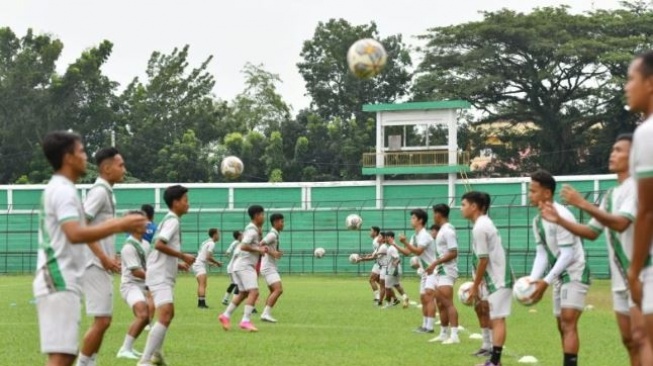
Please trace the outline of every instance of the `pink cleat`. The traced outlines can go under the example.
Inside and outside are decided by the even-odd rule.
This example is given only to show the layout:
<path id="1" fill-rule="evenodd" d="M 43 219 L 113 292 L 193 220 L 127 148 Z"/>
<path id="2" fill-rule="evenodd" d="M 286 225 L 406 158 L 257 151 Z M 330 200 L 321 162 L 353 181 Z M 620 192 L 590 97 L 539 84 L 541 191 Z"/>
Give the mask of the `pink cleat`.
<path id="1" fill-rule="evenodd" d="M 230 329 L 231 325 L 230 322 L 230 318 L 223 314 L 221 314 L 218 318 L 218 319 L 222 326 L 225 331 L 231 330 Z"/>
<path id="2" fill-rule="evenodd" d="M 250 322 L 252 321 L 242 321 L 239 326 L 242 329 L 249 332 L 256 332 L 259 330 Z"/>

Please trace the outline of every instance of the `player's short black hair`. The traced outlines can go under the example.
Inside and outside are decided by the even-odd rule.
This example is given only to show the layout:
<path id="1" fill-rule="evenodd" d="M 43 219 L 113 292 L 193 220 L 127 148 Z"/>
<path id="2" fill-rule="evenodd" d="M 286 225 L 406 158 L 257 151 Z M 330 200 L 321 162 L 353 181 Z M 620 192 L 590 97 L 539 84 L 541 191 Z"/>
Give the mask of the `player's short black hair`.
<path id="1" fill-rule="evenodd" d="M 489 195 L 484 192 L 475 191 L 471 191 L 464 194 L 463 193 L 462 200 L 466 200 L 469 204 L 475 204 L 481 212 L 486 212 L 489 207 Z"/>
<path id="2" fill-rule="evenodd" d="M 254 218 L 257 214 L 262 213 L 264 212 L 264 208 L 262 206 L 258 205 L 253 205 L 248 208 L 248 211 L 247 211 L 250 218 L 250 219 L 254 219 Z"/>
<path id="3" fill-rule="evenodd" d="M 238 237 L 242 234 L 241 231 L 237 231 L 239 230 L 235 231 L 234 230 L 233 235 L 232 233 L 234 239 L 237 240 L 238 240 Z"/>
<path id="4" fill-rule="evenodd" d="M 147 204 L 143 204 L 141 207 L 141 211 L 143 211 L 146 215 L 147 217 L 150 221 L 153 220 L 154 214 L 154 209 L 152 205 Z"/>
<path id="5" fill-rule="evenodd" d="M 179 185 L 174 185 L 167 188 L 164 193 L 164 200 L 168 208 L 171 209 L 173 205 L 174 201 L 180 200 L 188 191 L 186 187 Z"/>
<path id="6" fill-rule="evenodd" d="M 120 154 L 118 150 L 114 147 L 106 147 L 108 148 L 103 148 L 96 152 L 94 156 L 96 164 L 99 167 L 102 163 L 103 162 L 109 159 L 111 159 Z"/>
<path id="7" fill-rule="evenodd" d="M 484 212 L 488 213 L 486 212 L 489 210 L 491 203 L 491 195 L 486 192 L 479 192 L 483 195 L 485 202 L 484 207 L 485 205 Z"/>
<path id="8" fill-rule="evenodd" d="M 439 231 L 440 229 L 440 225 L 436 224 L 434 224 L 430 226 L 430 230 L 434 230 Z"/>
<path id="9" fill-rule="evenodd" d="M 64 131 L 54 131 L 47 134 L 46 135 L 41 143 L 43 152 L 46 158 L 54 170 L 57 171 L 62 168 L 64 157 L 65 155 L 74 153 L 76 141 L 81 143 L 82 139 L 81 136 L 75 133 Z"/>
<path id="10" fill-rule="evenodd" d="M 139 215 L 146 216 L 146 213 L 144 211 L 140 210 L 128 210 L 130 211 L 125 212 L 125 216 L 128 215 Z"/>
<path id="11" fill-rule="evenodd" d="M 210 228 L 208 231 L 208 236 L 212 238 L 217 232 L 218 234 L 218 229 L 216 228 Z"/>
<path id="12" fill-rule="evenodd" d="M 550 190 L 552 194 L 555 193 L 556 187 L 556 183 L 555 179 L 552 174 L 545 170 L 540 169 L 532 173 L 530 177 L 532 181 L 539 183 L 542 187 Z"/>
<path id="13" fill-rule="evenodd" d="M 380 231 L 379 234 L 380 236 L 385 237 L 386 235 L 387 234 L 383 231 Z"/>
<path id="14" fill-rule="evenodd" d="M 653 76 L 653 50 L 650 50 L 640 54 L 635 58 L 641 60 L 639 71 L 646 77 Z"/>
<path id="15" fill-rule="evenodd" d="M 380 227 L 376 226 L 372 226 L 371 228 L 378 236 L 380 233 L 380 229 L 381 231 Z"/>
<path id="16" fill-rule="evenodd" d="M 410 212 L 411 217 L 412 216 L 414 216 L 423 223 L 421 224 L 425 226 L 428 220 L 428 215 L 426 211 L 422 209 L 415 209 Z"/>
<path id="17" fill-rule="evenodd" d="M 386 232 L 385 233 L 385 237 L 394 238 L 395 238 L 395 233 L 392 231 L 388 231 Z"/>
<path id="18" fill-rule="evenodd" d="M 450 211 L 450 207 L 446 204 L 442 203 L 438 204 L 437 204 L 432 207 L 434 214 L 437 213 L 441 214 L 443 217 L 448 218 L 449 216 Z"/>
<path id="19" fill-rule="evenodd" d="M 631 133 L 620 133 L 616 138 L 615 142 L 624 141 L 628 141 L 632 143 L 633 139 L 633 134 Z"/>
<path id="20" fill-rule="evenodd" d="M 279 213 L 272 213 L 274 214 L 270 215 L 270 219 L 269 217 L 270 223 L 271 225 L 275 225 L 273 224 L 278 220 L 283 220 L 284 218 L 283 214 Z"/>

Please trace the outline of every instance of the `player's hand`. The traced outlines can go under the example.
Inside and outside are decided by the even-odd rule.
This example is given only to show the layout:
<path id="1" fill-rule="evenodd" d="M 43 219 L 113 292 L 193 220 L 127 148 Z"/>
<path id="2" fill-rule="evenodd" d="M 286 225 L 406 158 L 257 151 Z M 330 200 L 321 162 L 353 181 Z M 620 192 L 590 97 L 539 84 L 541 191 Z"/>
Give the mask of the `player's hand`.
<path id="1" fill-rule="evenodd" d="M 425 271 L 427 274 L 428 275 L 432 275 L 434 271 L 436 266 L 433 264 L 429 265 L 425 270 Z"/>
<path id="2" fill-rule="evenodd" d="M 179 262 L 178 265 L 178 269 L 182 271 L 188 271 L 190 267 L 186 262 Z"/>
<path id="3" fill-rule="evenodd" d="M 560 194 L 562 200 L 570 205 L 577 207 L 583 202 L 583 198 L 578 191 L 577 191 L 571 186 L 567 184 L 563 184 Z"/>
<path id="4" fill-rule="evenodd" d="M 186 264 L 190 266 L 191 265 L 192 265 L 195 260 L 195 257 L 192 255 L 186 253 L 182 253 L 181 257 L 180 259 Z"/>
<path id="5" fill-rule="evenodd" d="M 543 280 L 538 280 L 533 282 L 535 285 L 535 290 L 533 294 L 532 294 L 530 298 L 533 303 L 539 302 L 543 296 L 549 286 L 547 282 Z"/>
<path id="6" fill-rule="evenodd" d="M 136 214 L 129 214 L 119 219 L 119 226 L 121 232 L 132 232 L 147 227 L 148 220 L 146 216 Z"/>
<path id="7" fill-rule="evenodd" d="M 279 259 L 282 257 L 283 253 L 280 251 L 274 251 L 273 256 L 275 259 Z"/>
<path id="8" fill-rule="evenodd" d="M 541 217 L 545 220 L 549 222 L 556 223 L 559 221 L 560 217 L 556 209 L 551 202 L 540 202 L 539 206 Z"/>
<path id="9" fill-rule="evenodd" d="M 216 261 L 215 265 L 218 267 L 222 267 L 223 263 L 219 261 Z"/>
<path id="10" fill-rule="evenodd" d="M 399 241 L 404 244 L 408 243 L 406 242 L 406 238 L 405 234 L 400 234 L 399 237 Z"/>
<path id="11" fill-rule="evenodd" d="M 119 260 L 114 258 L 109 257 L 105 255 L 100 258 L 100 261 L 102 265 L 105 270 L 110 272 L 119 273 L 121 270 L 121 264 Z"/>
<path id="12" fill-rule="evenodd" d="M 469 301 L 472 303 L 477 303 L 481 301 L 480 295 L 479 286 L 472 286 L 469 291 Z"/>
<path id="13" fill-rule="evenodd" d="M 641 309 L 642 297 L 642 284 L 638 274 L 634 273 L 633 269 L 629 269 L 627 275 L 628 279 L 628 283 L 631 296 L 634 303 Z"/>

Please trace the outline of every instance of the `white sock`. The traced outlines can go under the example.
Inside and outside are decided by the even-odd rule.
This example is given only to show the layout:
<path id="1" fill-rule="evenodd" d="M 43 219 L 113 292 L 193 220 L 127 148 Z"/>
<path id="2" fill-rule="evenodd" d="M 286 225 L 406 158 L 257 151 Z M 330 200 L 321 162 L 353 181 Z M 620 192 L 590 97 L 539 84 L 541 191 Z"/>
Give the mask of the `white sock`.
<path id="1" fill-rule="evenodd" d="M 450 330 L 450 334 L 452 338 L 458 338 L 458 327 L 451 327 Z"/>
<path id="2" fill-rule="evenodd" d="M 427 319 L 428 318 L 424 317 L 423 318 L 422 328 L 426 329 L 427 325 Z"/>
<path id="3" fill-rule="evenodd" d="M 167 329 L 162 323 L 156 322 L 149 333 L 144 351 L 140 361 L 149 362 L 155 352 L 161 349 L 166 335 Z"/>
<path id="4" fill-rule="evenodd" d="M 223 298 L 223 301 L 227 301 L 229 298 L 230 293 L 226 292 Z"/>
<path id="5" fill-rule="evenodd" d="M 405 292 L 402 296 L 403 299 L 406 300 L 408 299 L 408 296 Z"/>
<path id="6" fill-rule="evenodd" d="M 379 300 L 380 296 L 379 295 L 379 290 L 375 290 L 374 292 L 374 296 L 375 300 Z"/>
<path id="7" fill-rule="evenodd" d="M 128 334 L 127 334 L 124 339 L 124 340 L 123 344 L 121 348 L 125 350 L 131 351 L 133 348 L 133 344 L 135 340 L 135 338 Z"/>
<path id="8" fill-rule="evenodd" d="M 426 320 L 426 329 L 429 330 L 433 330 L 434 318 L 431 317 L 427 317 Z"/>
<path id="9" fill-rule="evenodd" d="M 483 341 L 482 348 L 485 349 L 490 349 L 492 348 L 491 331 L 489 328 L 482 328 Z"/>
<path id="10" fill-rule="evenodd" d="M 443 335 L 447 336 L 451 333 L 449 331 L 449 327 L 447 326 L 441 326 L 441 330 L 440 334 Z"/>
<path id="11" fill-rule="evenodd" d="M 230 318 L 233 313 L 236 309 L 237 307 L 234 303 L 230 303 L 227 308 L 223 314 L 224 315 L 228 318 Z"/>
<path id="12" fill-rule="evenodd" d="M 88 366 L 90 361 L 91 361 L 91 357 L 90 356 L 86 356 L 81 353 L 80 353 L 78 357 L 77 364 L 75 365 L 80 366 Z"/>
<path id="13" fill-rule="evenodd" d="M 245 305 L 244 310 L 244 312 L 242 320 L 244 322 L 250 321 L 251 315 L 253 311 L 254 307 L 254 306 L 249 305 Z"/>
<path id="14" fill-rule="evenodd" d="M 91 355 L 90 360 L 88 364 L 90 366 L 96 366 L 97 353 L 95 353 Z"/>
<path id="15" fill-rule="evenodd" d="M 263 312 L 263 315 L 269 315 L 267 316 L 271 315 L 271 311 L 272 309 L 271 307 L 266 305 Z"/>

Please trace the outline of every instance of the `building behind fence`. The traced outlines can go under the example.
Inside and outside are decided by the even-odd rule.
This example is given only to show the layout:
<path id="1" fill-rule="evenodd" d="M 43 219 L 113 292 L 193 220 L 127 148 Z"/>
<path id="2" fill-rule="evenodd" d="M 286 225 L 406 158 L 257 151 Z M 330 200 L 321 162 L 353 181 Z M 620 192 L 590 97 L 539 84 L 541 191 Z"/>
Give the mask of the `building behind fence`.
<path id="1" fill-rule="evenodd" d="M 233 230 L 242 230 L 248 221 L 246 209 L 250 204 L 262 204 L 269 214 L 279 212 L 285 215 L 285 229 L 281 236 L 281 248 L 285 254 L 279 266 L 283 273 L 361 274 L 369 272 L 370 264 L 353 265 L 348 262 L 350 253 L 367 253 L 372 251 L 368 228 L 373 225 L 399 233 L 411 234 L 409 212 L 415 208 L 427 209 L 432 220 L 431 206 L 437 203 L 450 203 L 452 207 L 451 222 L 457 229 L 459 245 L 459 267 L 462 273 L 469 275 L 471 270 L 471 243 L 469 223 L 461 217 L 459 209 L 460 199 L 468 183 L 473 189 L 489 192 L 492 197 L 491 217 L 499 229 L 516 275 L 529 273 L 535 251 L 531 222 L 537 210 L 529 206 L 527 198 L 528 178 L 502 178 L 498 179 L 477 179 L 456 185 L 456 200 L 449 202 L 447 182 L 432 181 L 385 182 L 380 193 L 373 181 L 355 182 L 254 184 L 249 183 L 229 184 L 188 184 L 191 210 L 182 220 L 183 240 L 182 247 L 185 252 L 195 252 L 211 226 L 221 229 L 221 238 L 216 248 L 217 257 L 221 259 L 232 238 Z M 38 245 L 38 205 L 43 186 L 0 186 L 0 273 L 33 273 Z M 115 189 L 118 211 L 137 208 L 146 203 L 154 205 L 157 213 L 155 222 L 167 212 L 161 195 L 167 184 L 139 184 L 135 185 L 118 185 Z M 597 202 L 605 191 L 617 183 L 613 175 L 591 176 L 558 177 L 559 183 L 569 183 L 584 194 L 590 201 Z M 594 278 L 607 278 L 609 270 L 604 238 L 593 242 L 585 241 L 585 247 Z M 350 231 L 345 228 L 345 217 L 353 212 L 359 214 L 364 220 L 364 231 Z M 311 255 L 316 247 L 325 247 L 327 255 L 320 260 Z M 580 222 L 588 222 L 588 216 L 573 210 Z M 91 186 L 81 184 L 79 190 L 82 199 Z M 403 260 L 404 272 L 409 274 L 408 261 Z M 264 230 L 270 228 L 267 221 Z"/>

